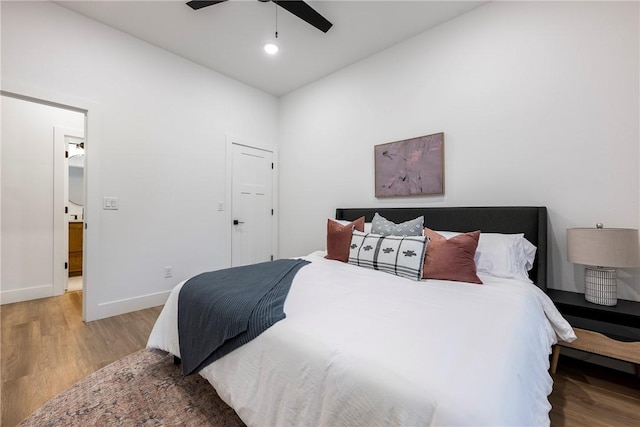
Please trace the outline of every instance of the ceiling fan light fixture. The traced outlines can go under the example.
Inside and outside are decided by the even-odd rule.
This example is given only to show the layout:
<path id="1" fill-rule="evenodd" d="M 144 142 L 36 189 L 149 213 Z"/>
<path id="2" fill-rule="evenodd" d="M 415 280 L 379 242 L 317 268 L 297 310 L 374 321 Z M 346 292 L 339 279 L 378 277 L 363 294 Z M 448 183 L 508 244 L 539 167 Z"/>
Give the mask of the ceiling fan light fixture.
<path id="1" fill-rule="evenodd" d="M 271 55 L 275 55 L 279 50 L 279 48 L 277 44 L 273 42 L 267 42 L 264 46 L 264 50 L 267 54 Z"/>
<path id="2" fill-rule="evenodd" d="M 278 37 L 278 30 L 277 7 L 275 7 L 275 40 L 271 40 L 267 41 L 264 47 L 265 52 L 269 55 L 275 55 L 279 51 L 279 47 L 276 42 Z M 259 0 L 264 2 L 270 0 Z"/>

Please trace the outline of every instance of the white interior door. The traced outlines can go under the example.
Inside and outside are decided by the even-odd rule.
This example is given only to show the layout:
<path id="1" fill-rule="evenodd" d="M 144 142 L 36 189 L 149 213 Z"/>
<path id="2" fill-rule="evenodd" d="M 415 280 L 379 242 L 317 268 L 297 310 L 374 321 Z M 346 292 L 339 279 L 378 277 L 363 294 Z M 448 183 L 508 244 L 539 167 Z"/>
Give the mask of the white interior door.
<path id="1" fill-rule="evenodd" d="M 273 177 L 273 153 L 269 151 L 241 145 L 233 143 L 232 148 L 232 217 L 233 221 L 232 232 L 231 265 L 237 266 L 272 260 L 272 220 L 273 216 L 272 205 Z"/>

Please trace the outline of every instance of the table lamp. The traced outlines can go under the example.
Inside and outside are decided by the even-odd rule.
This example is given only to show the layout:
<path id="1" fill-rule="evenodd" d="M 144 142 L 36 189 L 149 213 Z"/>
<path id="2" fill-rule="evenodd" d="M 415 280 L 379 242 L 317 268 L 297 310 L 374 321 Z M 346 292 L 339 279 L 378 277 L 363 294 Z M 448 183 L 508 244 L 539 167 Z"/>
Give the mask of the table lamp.
<path id="1" fill-rule="evenodd" d="M 568 260 L 573 263 L 585 265 L 585 300 L 600 305 L 611 306 L 617 305 L 617 278 L 615 268 L 625 268 L 636 267 L 640 265 L 638 234 L 638 229 L 604 228 L 602 224 L 598 223 L 595 228 L 572 228 L 567 230 L 567 248 Z"/>

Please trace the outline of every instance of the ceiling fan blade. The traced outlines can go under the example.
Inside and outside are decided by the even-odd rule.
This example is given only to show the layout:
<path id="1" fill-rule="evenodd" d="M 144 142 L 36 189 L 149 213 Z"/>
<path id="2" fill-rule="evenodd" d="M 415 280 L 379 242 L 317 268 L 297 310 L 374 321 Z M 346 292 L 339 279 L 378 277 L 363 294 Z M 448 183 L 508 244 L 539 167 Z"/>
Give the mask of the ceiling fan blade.
<path id="1" fill-rule="evenodd" d="M 281 7 L 325 33 L 334 25 L 316 11 L 304 1 L 298 0 L 274 0 L 272 1 Z"/>
<path id="2" fill-rule="evenodd" d="M 194 10 L 197 10 L 202 8 L 220 3 L 221 3 L 228 0 L 215 0 L 211 1 L 190 1 L 186 3 L 186 4 Z"/>

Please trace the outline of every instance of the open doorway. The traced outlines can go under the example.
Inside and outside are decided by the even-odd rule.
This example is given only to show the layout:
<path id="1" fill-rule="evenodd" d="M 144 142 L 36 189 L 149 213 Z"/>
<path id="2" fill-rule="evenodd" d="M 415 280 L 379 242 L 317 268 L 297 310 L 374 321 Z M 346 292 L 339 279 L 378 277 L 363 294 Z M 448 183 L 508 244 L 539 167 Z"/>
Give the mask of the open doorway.
<path id="1" fill-rule="evenodd" d="M 84 139 L 85 113 L 71 109 L 17 96 L 10 96 L 2 92 L 2 162 L 1 193 L 2 202 L 1 223 L 1 300 L 3 304 L 63 294 L 67 283 L 68 271 L 68 254 L 65 249 L 68 234 L 65 207 L 68 203 L 64 194 L 69 192 L 65 187 L 65 140 L 57 141 L 56 129 L 81 129 L 79 136 Z"/>
<path id="2" fill-rule="evenodd" d="M 66 261 L 67 269 L 66 281 L 64 285 L 65 292 L 77 292 L 83 290 L 83 266 L 84 218 L 85 192 L 84 188 L 85 148 L 84 129 L 73 129 L 55 128 L 55 139 L 61 139 L 65 141 L 56 141 L 56 144 L 64 144 L 64 175 L 65 231 L 66 243 L 63 250 L 67 255 Z"/>

